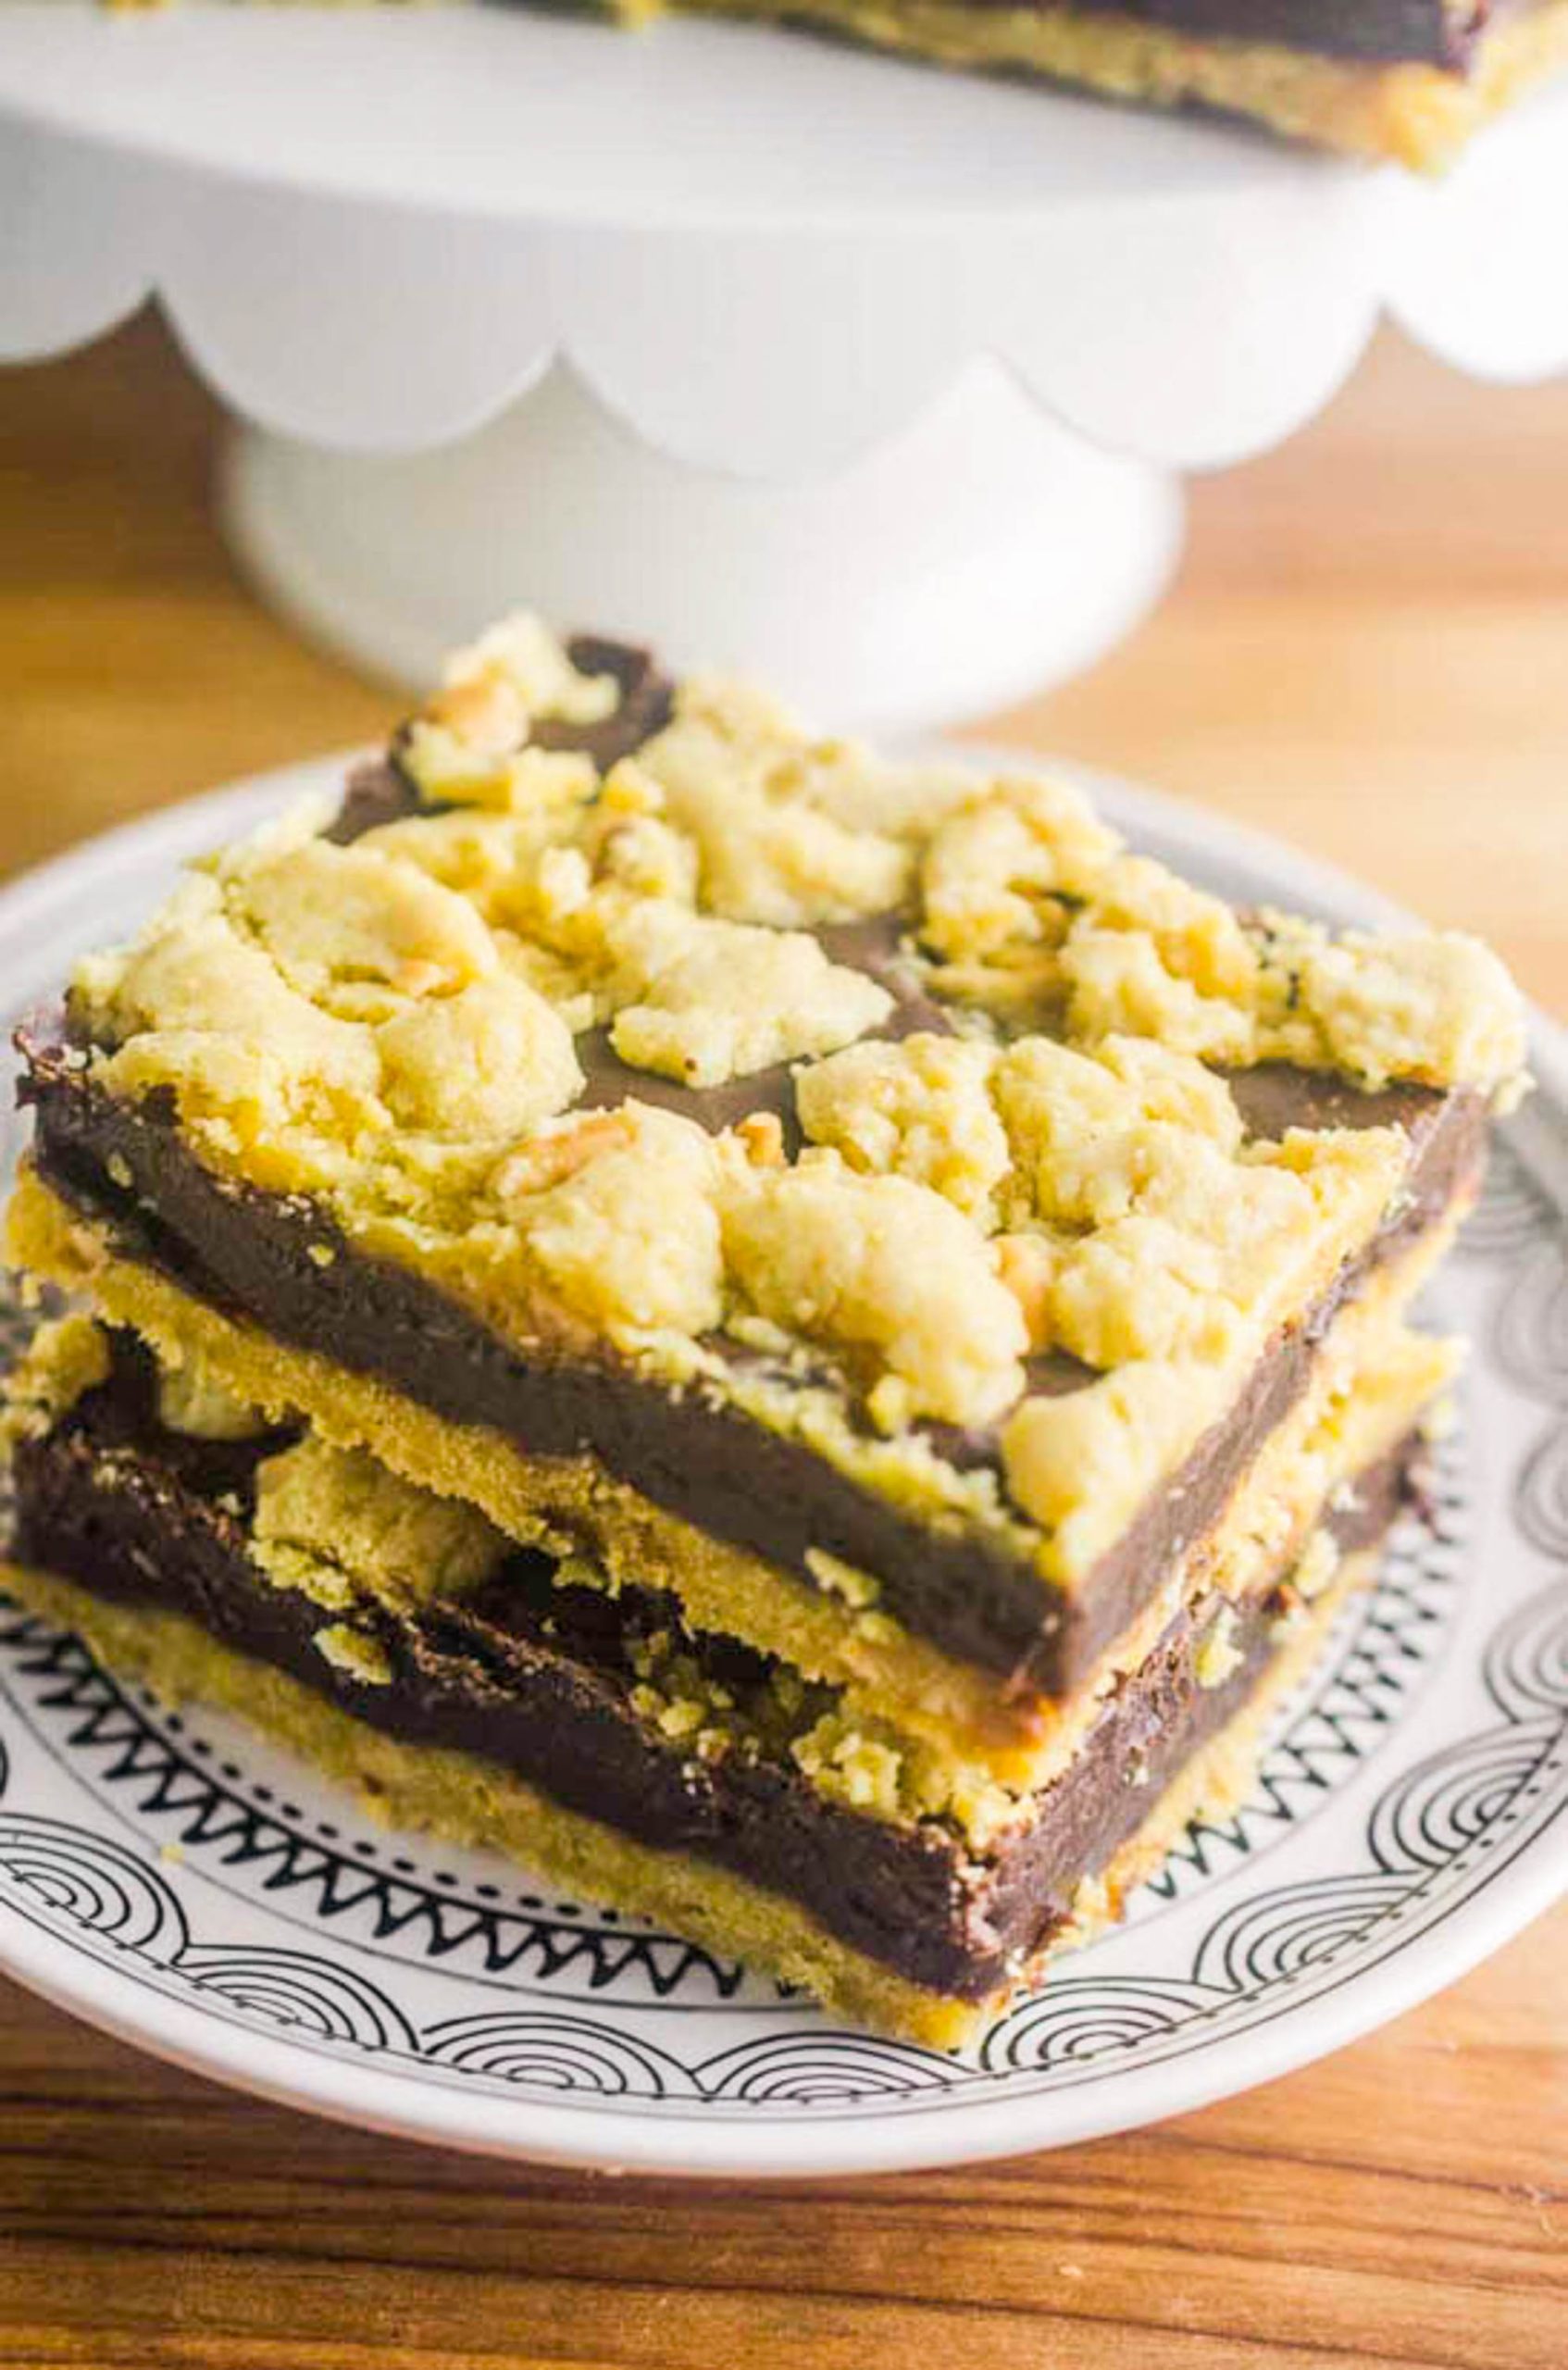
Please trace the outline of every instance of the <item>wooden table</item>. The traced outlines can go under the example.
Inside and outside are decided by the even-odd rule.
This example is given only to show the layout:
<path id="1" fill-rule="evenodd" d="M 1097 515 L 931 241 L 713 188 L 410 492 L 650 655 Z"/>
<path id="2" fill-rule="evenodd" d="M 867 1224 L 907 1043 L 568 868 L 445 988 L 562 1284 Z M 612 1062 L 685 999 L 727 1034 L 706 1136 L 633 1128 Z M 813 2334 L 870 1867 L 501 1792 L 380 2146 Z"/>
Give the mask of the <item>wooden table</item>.
<path id="1" fill-rule="evenodd" d="M 1320 2067 L 1160 2130 L 989 2168 L 873 2181 L 725 2190 L 507 2168 L 345 2132 L 247 2102 L 161 2068 L 0 1986 L 0 2364 L 205 2370 L 449 2370 L 554 2364 L 716 2370 L 1229 2370 L 1370 2363 L 1560 2370 L 1568 2357 L 1568 1908 L 1442 1998 Z M 1480 392 L 1388 344 L 1332 415 L 1282 453 L 1196 489 L 1190 560 L 1174 600 L 1136 642 L 1077 686 L 1004 720 L 1015 737 L 1170 786 L 1349 864 L 1431 916 L 1484 929 L 1549 1006 L 1568 1008 L 1568 391 Z M 148 805 L 383 727 L 390 701 L 300 646 L 235 582 L 207 513 L 213 411 L 145 322 L 72 362 L 0 379 L 0 864 L 11 868 Z"/>

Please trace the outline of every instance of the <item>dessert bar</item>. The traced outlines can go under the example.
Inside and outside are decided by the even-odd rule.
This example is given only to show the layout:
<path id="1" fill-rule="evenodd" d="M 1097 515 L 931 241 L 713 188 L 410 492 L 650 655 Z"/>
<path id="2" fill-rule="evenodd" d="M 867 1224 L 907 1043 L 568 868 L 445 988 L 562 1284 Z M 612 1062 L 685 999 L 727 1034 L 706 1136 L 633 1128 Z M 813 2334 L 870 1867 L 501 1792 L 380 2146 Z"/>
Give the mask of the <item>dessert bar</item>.
<path id="1" fill-rule="evenodd" d="M 1258 121 L 1286 135 L 1425 170 L 1441 169 L 1483 123 L 1568 60 L 1568 5 L 1559 0 L 1073 0 L 1073 5 L 1016 5 L 1016 0 L 679 0 L 683 7 L 786 19 L 953 66 L 1041 76 L 1117 99 L 1170 107 L 1189 106 Z M 641 0 L 624 14 L 646 15 Z"/>
<path id="2" fill-rule="evenodd" d="M 134 939 L 79 964 L 62 1005 L 20 1031 L 35 1140 L 6 1222 L 13 1263 L 90 1303 L 118 1341 L 91 1423 L 151 1403 L 125 1341 L 137 1336 L 174 1392 L 228 1404 L 504 1545 L 504 1577 L 439 1616 L 499 1618 L 495 1590 L 596 1605 L 560 1633 L 625 1658 L 654 1629 L 697 1684 L 664 1707 L 707 1737 L 705 1671 L 743 1666 L 766 1734 L 714 1724 L 697 1795 L 784 1768 L 777 1819 L 816 1821 L 824 1896 L 780 1878 L 761 1795 L 712 1813 L 726 1844 L 636 1827 L 620 1728 L 587 1728 L 536 1768 L 515 1705 L 480 1735 L 447 1704 L 423 1729 L 399 1690 L 348 1703 L 406 1754 L 450 1748 L 559 1796 L 558 1811 L 681 1860 L 811 1922 L 815 1961 L 703 1907 L 701 1931 L 767 1955 L 841 2004 L 873 1999 L 865 1965 L 939 2002 L 864 2010 L 927 2034 L 976 2014 L 1078 1919 L 1076 1888 L 1122 1877 L 1236 1739 L 1387 1522 L 1418 1429 L 1452 1374 L 1452 1352 L 1404 1320 L 1479 1187 L 1487 1117 L 1524 1083 L 1520 1001 L 1496 958 L 1461 934 L 1363 935 L 1230 904 L 1127 849 L 1072 784 L 1023 772 L 894 761 L 808 730 L 760 692 L 703 678 L 670 682 L 644 653 L 512 618 L 455 658 L 441 691 L 330 808 L 299 810 L 194 867 Z M 937 1890 L 990 1929 L 956 1872 L 972 1861 L 1010 1901 L 1005 1943 L 967 1962 L 929 1897 L 876 1880 L 900 1939 L 852 1929 L 868 1833 L 915 1836 Z M 308 1685 L 322 1673 L 246 1616 L 242 1585 L 193 1602 L 171 1553 L 163 1599 L 115 1597 L 118 1625 L 211 1615 L 225 1653 L 258 1654 Z M 1116 1721 L 1143 1703 L 1151 1739 L 1147 1800 L 1090 1821 Z M 1221 1611 L 1242 1644 L 1232 1688 L 1191 1680 Z M 91 1592 L 93 1561 L 33 1522 L 29 1551 Z M 1337 1580 L 1281 1631 L 1281 1593 L 1326 1559 Z M 377 1631 L 378 1652 L 424 1669 L 431 1640 Z M 147 1428 L 124 1444 L 130 1471 L 162 1451 Z M 74 1415 L 55 1446 L 93 1444 Z"/>

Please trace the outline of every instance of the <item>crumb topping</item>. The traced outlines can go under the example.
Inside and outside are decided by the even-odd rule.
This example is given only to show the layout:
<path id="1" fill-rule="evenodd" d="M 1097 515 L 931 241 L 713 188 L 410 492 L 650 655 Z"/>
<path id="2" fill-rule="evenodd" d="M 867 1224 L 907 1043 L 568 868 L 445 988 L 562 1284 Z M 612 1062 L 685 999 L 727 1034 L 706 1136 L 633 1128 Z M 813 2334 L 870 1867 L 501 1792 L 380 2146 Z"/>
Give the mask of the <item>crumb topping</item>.
<path id="1" fill-rule="evenodd" d="M 628 999 L 618 1003 L 610 1029 L 611 1044 L 623 1063 L 701 1088 L 719 1085 L 798 1056 L 827 1054 L 852 1042 L 888 1017 L 892 1000 L 887 991 L 858 971 L 830 962 L 815 938 L 804 932 L 768 929 L 702 917 L 666 898 L 636 902 L 610 922 L 605 942 L 615 962 L 614 991 Z"/>
<path id="2" fill-rule="evenodd" d="M 200 1358 L 192 1356 L 176 1365 L 160 1363 L 157 1371 L 156 1402 L 158 1419 L 168 1430 L 203 1441 L 228 1441 L 252 1439 L 268 1428 L 264 1415 L 228 1390 Z"/>
<path id="3" fill-rule="evenodd" d="M 568 1310 L 627 1340 L 661 1333 L 696 1338 L 720 1324 L 725 1303 L 719 1210 L 722 1155 L 701 1127 L 662 1110 L 631 1104 L 622 1110 L 622 1141 L 589 1155 L 567 1178 L 540 1193 L 526 1191 L 512 1200 L 518 1240 Z"/>
<path id="4" fill-rule="evenodd" d="M 1199 1643 L 1194 1655 L 1193 1667 L 1198 1686 L 1208 1692 L 1224 1685 L 1243 1666 L 1244 1655 L 1237 1637 L 1238 1624 L 1235 1609 L 1227 1603 L 1221 1605 Z"/>
<path id="5" fill-rule="evenodd" d="M 899 1175 L 942 1196 L 987 1232 L 999 1221 L 1001 1188 L 1013 1167 L 1008 1137 L 992 1092 L 998 1057 L 994 1048 L 966 1038 L 916 1033 L 897 1043 L 862 1042 L 802 1070 L 796 1080 L 796 1107 L 803 1132 L 815 1143 L 835 1150 L 855 1172 Z"/>
<path id="6" fill-rule="evenodd" d="M 984 1238 L 942 1197 L 896 1176 L 857 1177 L 830 1151 L 809 1153 L 794 1166 L 746 1171 L 727 1193 L 722 1230 L 727 1266 L 753 1307 L 783 1328 L 872 1355 L 875 1378 L 866 1402 L 874 1419 L 887 1431 L 900 1430 L 914 1416 L 928 1415 L 957 1423 L 994 1420 L 1019 1395 L 1027 1335 L 1018 1304 L 999 1280 Z"/>
<path id="7" fill-rule="evenodd" d="M 398 1607 L 453 1598 L 477 1587 L 504 1559 L 509 1545 L 477 1510 L 463 1501 L 442 1498 L 402 1479 L 363 1450 L 341 1450 L 313 1436 L 260 1463 L 256 1470 L 251 1558 L 278 1586 L 301 1590 L 332 1610 L 347 1610 L 367 1594 Z"/>
<path id="8" fill-rule="evenodd" d="M 0 1416 L 0 1447 L 19 1439 L 42 1438 L 84 1394 L 107 1379 L 112 1360 L 107 1337 L 95 1319 L 81 1312 L 38 1325 L 24 1352 L 4 1378 L 4 1409 Z"/>
<path id="9" fill-rule="evenodd" d="M 1039 1527 L 1050 1567 L 1070 1575 L 1213 1416 L 1263 1342 L 1372 1231 L 1399 1188 L 1406 1144 L 1396 1129 L 1323 1130 L 1249 1142 L 1221 1069 L 1284 1060 L 1375 1088 L 1398 1079 L 1508 1094 L 1523 1078 L 1520 1004 L 1496 958 L 1464 937 L 1343 938 L 1281 915 L 1244 916 L 1123 845 L 1071 784 L 883 762 L 855 742 L 813 737 L 761 694 L 698 680 L 678 690 L 671 721 L 603 774 L 583 752 L 538 743 L 614 717 L 616 679 L 583 673 L 536 620 L 514 617 L 454 661 L 443 687 L 395 745 L 427 806 L 337 846 L 320 812 L 299 812 L 191 872 L 133 944 L 79 965 L 71 1003 L 105 1085 L 131 1098 L 168 1090 L 197 1155 L 226 1177 L 319 1201 L 352 1242 L 417 1266 L 526 1345 L 607 1342 L 677 1384 L 721 1390 L 774 1426 L 803 1432 L 873 1485 L 976 1512 L 995 1478 L 949 1467 L 917 1426 L 1001 1427 L 1004 1490 L 985 1518 Z M 885 929 L 924 1010 L 902 1035 L 885 962 L 856 952 L 855 924 Z M 1099 1378 L 1076 1394 L 1030 1394 L 1026 1359 L 1048 1350 L 1079 1360 Z M 591 1037 L 629 1074 L 625 1101 L 593 1107 Z M 803 1141 L 778 1117 L 785 1067 Z M 767 1347 L 765 1371 L 725 1346 Z"/>
<path id="10" fill-rule="evenodd" d="M 383 1644 L 371 1634 L 344 1620 L 325 1626 L 313 1634 L 313 1644 L 330 1665 L 366 1684 L 389 1685 L 394 1673 Z"/>

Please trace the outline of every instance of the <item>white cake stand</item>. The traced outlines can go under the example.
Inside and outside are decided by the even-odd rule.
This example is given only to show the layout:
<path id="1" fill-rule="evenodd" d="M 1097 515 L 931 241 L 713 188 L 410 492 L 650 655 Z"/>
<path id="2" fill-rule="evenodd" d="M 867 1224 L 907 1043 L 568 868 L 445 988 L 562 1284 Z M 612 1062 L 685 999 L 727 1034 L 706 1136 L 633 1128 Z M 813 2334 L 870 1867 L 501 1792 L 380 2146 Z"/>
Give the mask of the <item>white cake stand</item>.
<path id="1" fill-rule="evenodd" d="M 92 336 L 156 291 L 193 361 L 245 420 L 227 473 L 229 525 L 244 559 L 278 599 L 326 639 L 383 673 L 425 677 L 442 650 L 513 601 L 657 640 L 677 662 L 744 662 L 827 715 L 906 727 L 975 712 L 1081 667 L 1122 635 L 1163 588 L 1179 547 L 1178 471 L 1230 463 L 1290 433 L 1343 382 L 1386 304 L 1433 347 L 1479 373 L 1534 376 L 1568 363 L 1568 96 L 1544 100 L 1491 138 L 1436 192 L 1217 128 L 1120 113 L 1036 89 L 942 75 L 760 29 L 674 21 L 641 35 L 508 10 L 245 11 L 185 4 L 157 17 L 107 15 L 86 0 L 7 6 L 0 45 L 0 350 L 31 358 Z"/>

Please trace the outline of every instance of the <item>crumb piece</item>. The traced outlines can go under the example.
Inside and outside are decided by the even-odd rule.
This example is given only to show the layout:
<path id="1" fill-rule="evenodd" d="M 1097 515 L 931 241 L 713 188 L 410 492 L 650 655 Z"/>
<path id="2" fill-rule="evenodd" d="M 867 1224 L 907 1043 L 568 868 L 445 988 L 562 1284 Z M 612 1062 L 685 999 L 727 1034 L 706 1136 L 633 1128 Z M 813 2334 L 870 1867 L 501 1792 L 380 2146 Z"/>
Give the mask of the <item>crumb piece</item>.
<path id="1" fill-rule="evenodd" d="M 1057 1264 L 1052 1242 L 1040 1234 L 1008 1234 L 996 1237 L 994 1247 L 999 1279 L 1018 1304 L 1025 1320 L 1030 1352 L 1042 1352 L 1051 1345 L 1052 1335 L 1051 1299 Z"/>
<path id="2" fill-rule="evenodd" d="M 858 971 L 832 963 L 810 935 L 704 918 L 670 901 L 644 901 L 628 907 L 611 927 L 608 939 L 616 965 L 612 1044 L 622 1061 L 701 1087 L 716 1085 L 803 1055 L 829 1054 L 881 1023 L 892 1006 L 888 992 Z"/>
<path id="3" fill-rule="evenodd" d="M 131 947 L 83 960 L 73 977 L 72 1004 L 104 1048 L 97 1057 L 108 1087 L 135 1098 L 159 1085 L 173 1087 L 183 1117 L 194 1124 L 221 1114 L 238 1143 L 256 1152 L 258 1173 L 292 1182 L 291 1129 L 322 1119 L 338 1130 L 374 1116 L 380 1072 L 368 1030 L 326 1013 L 284 981 L 266 953 L 242 937 L 224 913 L 220 888 L 209 876 L 191 875 Z"/>
<path id="4" fill-rule="evenodd" d="M 1021 1311 L 993 1272 L 985 1241 L 945 1200 L 899 1177 L 858 1177 L 831 1154 L 818 1152 L 790 1170 L 750 1172 L 727 1195 L 723 1216 L 724 1246 L 729 1270 L 758 1313 L 801 1334 L 871 1353 L 907 1392 L 908 1413 L 928 1413 L 954 1422 L 984 1422 L 1001 1414 L 1020 1392 L 1027 1338 Z"/>
<path id="5" fill-rule="evenodd" d="M 829 1712 L 790 1747 L 792 1757 L 818 1791 L 856 1810 L 865 1811 L 886 1820 L 898 1819 L 903 1808 L 901 1780 L 902 1764 L 900 1751 L 889 1741 L 850 1724 L 842 1714 Z"/>
<path id="6" fill-rule="evenodd" d="M 377 1639 L 345 1621 L 322 1627 L 314 1633 L 313 1643 L 330 1665 L 368 1685 L 389 1685 L 393 1675 L 392 1664 L 383 1645 Z"/>
<path id="7" fill-rule="evenodd" d="M 1313 1532 L 1290 1577 L 1290 1584 L 1297 1595 L 1306 1603 L 1313 1603 L 1327 1590 L 1338 1570 L 1342 1558 L 1333 1536 L 1325 1528 Z"/>
<path id="8" fill-rule="evenodd" d="M 1192 1666 L 1199 1687 L 1207 1692 L 1220 1688 L 1241 1668 L 1245 1657 L 1237 1640 L 1238 1618 L 1234 1606 L 1223 1604 L 1197 1647 Z"/>
<path id="9" fill-rule="evenodd" d="M 1097 820 L 1086 798 L 1072 785 L 1041 780 L 1018 780 L 983 786 L 938 825 L 922 856 L 920 939 L 935 953 L 952 961 L 1007 967 L 1033 958 L 1045 977 L 1054 977 L 1054 954 L 1064 940 L 1074 912 L 1119 845 L 1115 835 Z"/>
<path id="10" fill-rule="evenodd" d="M 1007 1420 L 1001 1438 L 1010 1494 L 1051 1533 L 1049 1561 L 1054 1575 L 1068 1579 L 1083 1573 L 1114 1541 L 1157 1479 L 1176 1469 L 1220 1410 L 1225 1383 L 1216 1371 L 1156 1361 L 1132 1363 L 1066 1396 L 1027 1398 Z"/>
<path id="11" fill-rule="evenodd" d="M 482 757 L 496 758 L 519 747 L 529 730 L 529 713 L 516 684 L 498 670 L 487 669 L 454 678 L 428 702 L 423 713 L 428 721 L 445 730 L 468 750 Z"/>
<path id="12" fill-rule="evenodd" d="M 832 1146 L 857 1172 L 899 1174 L 937 1191 L 986 1229 L 996 1223 L 995 1192 L 1011 1165 L 1007 1137 L 990 1098 L 989 1083 L 996 1058 L 993 1049 L 974 1041 L 921 1032 L 897 1042 L 855 1044 L 802 1071 L 796 1083 L 797 1108 L 803 1130 L 815 1143 Z"/>
<path id="13" fill-rule="evenodd" d="M 717 1206 L 718 1163 L 713 1141 L 693 1122 L 634 1103 L 614 1115 L 623 1132 L 617 1141 L 579 1166 L 564 1180 L 516 1207 L 517 1228 L 530 1255 L 566 1307 L 620 1340 L 661 1330 L 695 1338 L 719 1323 L 723 1311 L 723 1269 Z"/>
<path id="14" fill-rule="evenodd" d="M 806 1550 L 804 1559 L 807 1568 L 824 1592 L 836 1597 L 855 1610 L 864 1610 L 876 1605 L 880 1590 L 878 1582 L 875 1578 L 820 1547 L 812 1546 Z"/>
<path id="15" fill-rule="evenodd" d="M 693 681 L 680 687 L 673 723 L 636 754 L 637 776 L 656 782 L 669 823 L 690 838 L 699 854 L 699 897 L 705 910 L 728 919 L 784 929 L 890 911 L 903 901 L 913 871 L 910 852 L 893 837 L 839 819 L 829 808 L 860 760 L 848 743 L 809 742 L 777 705 L 737 685 Z"/>
<path id="16" fill-rule="evenodd" d="M 74 1313 L 38 1326 L 22 1355 L 4 1381 L 4 1416 L 0 1420 L 0 1440 L 42 1437 L 89 1391 L 106 1381 L 110 1369 L 109 1338 L 95 1319 L 84 1314 Z"/>
<path id="17" fill-rule="evenodd" d="M 579 753 L 557 753 L 526 745 L 535 721 L 554 720 L 587 727 L 606 720 L 620 704 L 620 688 L 613 675 L 586 676 L 574 666 L 563 643 L 534 616 L 521 612 L 506 618 L 449 661 L 444 683 L 402 737 L 401 763 L 427 798 L 519 812 L 566 789 L 578 800 L 589 794 L 597 780 L 590 761 Z"/>
<path id="18" fill-rule="evenodd" d="M 159 1364 L 157 1386 L 158 1418 L 168 1429 L 193 1438 L 216 1441 L 232 1441 L 255 1437 L 268 1428 L 262 1413 L 235 1396 L 215 1378 L 201 1357 L 188 1356 L 178 1365 Z"/>
<path id="19" fill-rule="evenodd" d="M 455 653 L 445 667 L 446 690 L 501 680 L 516 695 L 527 716 L 588 726 L 605 720 L 616 711 L 622 694 L 614 674 L 587 675 L 575 667 L 563 642 L 533 613 L 518 611 L 487 630 L 476 642 Z"/>
<path id="20" fill-rule="evenodd" d="M 622 1114 L 606 1112 L 591 1115 L 539 1135 L 508 1154 L 493 1172 L 492 1189 L 504 1198 L 538 1193 L 564 1180 L 610 1150 L 632 1143 L 637 1132 L 633 1122 Z"/>
<path id="21" fill-rule="evenodd" d="M 565 1110 L 582 1090 L 583 1078 L 569 1029 L 547 1002 L 521 979 L 504 973 L 477 981 L 452 995 L 417 1004 L 381 1025 L 377 1033 L 383 1075 L 382 1093 L 395 1118 L 409 1127 L 467 1142 L 520 1134 Z"/>
<path id="22" fill-rule="evenodd" d="M 506 1540 L 467 1502 L 442 1498 L 404 1480 L 361 1450 L 342 1450 L 311 1436 L 257 1466 L 252 1553 L 255 1560 L 283 1586 L 307 1586 L 324 1601 L 346 1604 L 354 1595 L 367 1590 L 391 1603 L 404 1605 L 461 1595 L 475 1588 L 501 1564 L 508 1552 Z"/>
<path id="23" fill-rule="evenodd" d="M 399 994 L 449 993 L 493 973 L 498 965 L 492 940 L 471 904 L 414 866 L 361 844 L 345 848 L 319 840 L 273 854 L 229 863 L 229 909 L 257 936 L 286 981 L 301 994 L 329 1007 L 335 993 L 369 982 L 383 982 Z"/>
<path id="24" fill-rule="evenodd" d="M 1413 1077 L 1436 1084 L 1495 1085 L 1523 1070 L 1526 1050 L 1522 1001 L 1500 960 L 1478 941 L 1455 931 L 1382 940 L 1355 933 L 1338 942 L 1325 938 L 1308 952 L 1300 972 L 1301 1008 L 1319 1031 L 1328 1064 L 1376 1090 L 1397 1077 Z"/>
<path id="25" fill-rule="evenodd" d="M 782 1125 L 777 1114 L 760 1110 L 741 1119 L 735 1130 L 753 1166 L 763 1167 L 776 1167 L 785 1165 L 785 1147 Z"/>

